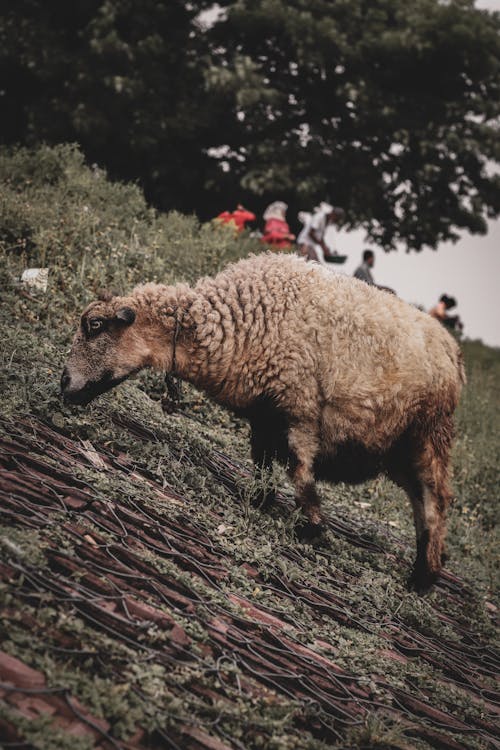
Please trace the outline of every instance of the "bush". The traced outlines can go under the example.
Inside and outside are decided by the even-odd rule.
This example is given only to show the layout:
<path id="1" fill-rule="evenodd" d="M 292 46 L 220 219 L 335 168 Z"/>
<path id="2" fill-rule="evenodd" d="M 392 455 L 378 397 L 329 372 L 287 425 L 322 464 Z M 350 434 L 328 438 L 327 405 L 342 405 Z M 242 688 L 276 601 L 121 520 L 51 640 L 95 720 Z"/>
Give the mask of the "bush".
<path id="1" fill-rule="evenodd" d="M 212 224 L 200 225 L 196 218 L 174 213 L 165 216 L 148 207 L 138 186 L 109 182 L 103 170 L 85 165 L 83 156 L 75 145 L 63 145 L 51 148 L 46 146 L 35 150 L 0 151 L 0 256 L 4 283 L 19 276 L 26 267 L 49 266 L 52 301 L 73 310 L 87 303 L 99 289 L 112 286 L 114 290 L 123 293 L 135 284 L 149 280 L 170 282 L 174 279 L 194 280 L 201 275 L 216 272 L 227 262 L 243 256 L 257 247 L 248 237 L 236 237 L 232 231 Z"/>

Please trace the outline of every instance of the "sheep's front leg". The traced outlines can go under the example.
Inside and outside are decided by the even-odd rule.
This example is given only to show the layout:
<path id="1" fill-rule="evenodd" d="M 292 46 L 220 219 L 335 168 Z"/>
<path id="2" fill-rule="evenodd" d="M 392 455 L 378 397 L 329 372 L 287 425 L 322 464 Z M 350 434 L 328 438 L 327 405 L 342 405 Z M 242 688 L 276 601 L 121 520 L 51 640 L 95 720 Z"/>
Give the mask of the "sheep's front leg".
<path id="1" fill-rule="evenodd" d="M 288 473 L 295 487 L 295 497 L 296 503 L 303 511 L 312 526 L 319 530 L 323 520 L 320 508 L 320 500 L 317 494 L 313 467 L 315 458 L 318 452 L 319 444 L 314 431 L 301 427 L 292 427 L 289 431 L 288 439 L 289 451 L 289 458 Z"/>
<path id="2" fill-rule="evenodd" d="M 252 458 L 256 468 L 255 476 L 260 489 L 258 491 L 254 502 L 264 510 L 272 506 L 276 497 L 276 493 L 274 489 L 268 487 L 269 476 L 273 465 L 274 452 L 272 444 L 270 426 L 267 427 L 261 420 L 255 419 L 250 420 L 251 432 L 251 448 Z"/>

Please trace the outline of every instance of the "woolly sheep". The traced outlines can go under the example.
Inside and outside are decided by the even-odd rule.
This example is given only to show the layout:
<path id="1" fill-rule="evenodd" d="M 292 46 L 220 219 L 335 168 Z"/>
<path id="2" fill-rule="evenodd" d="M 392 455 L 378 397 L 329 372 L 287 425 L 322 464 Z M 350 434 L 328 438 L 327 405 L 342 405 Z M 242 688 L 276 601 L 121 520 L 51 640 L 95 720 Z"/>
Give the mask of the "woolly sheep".
<path id="1" fill-rule="evenodd" d="M 290 256 L 266 254 L 239 261 L 215 276 L 201 279 L 195 286 L 147 284 L 136 288 L 129 296 L 95 301 L 84 311 L 61 382 L 66 401 L 83 404 L 147 366 L 175 374 L 207 392 L 214 400 L 250 419 L 252 456 L 259 471 L 270 467 L 274 458 L 285 464 L 295 487 L 296 500 L 313 526 L 321 523 L 320 505 L 315 480 L 359 482 L 384 473 L 406 491 L 412 504 L 417 538 L 417 555 L 409 585 L 423 592 L 438 578 L 444 559 L 445 514 L 451 499 L 449 484 L 449 457 L 453 434 L 453 414 L 465 379 L 459 346 L 439 323 L 401 300 L 353 278 L 328 273 L 318 266 Z"/>

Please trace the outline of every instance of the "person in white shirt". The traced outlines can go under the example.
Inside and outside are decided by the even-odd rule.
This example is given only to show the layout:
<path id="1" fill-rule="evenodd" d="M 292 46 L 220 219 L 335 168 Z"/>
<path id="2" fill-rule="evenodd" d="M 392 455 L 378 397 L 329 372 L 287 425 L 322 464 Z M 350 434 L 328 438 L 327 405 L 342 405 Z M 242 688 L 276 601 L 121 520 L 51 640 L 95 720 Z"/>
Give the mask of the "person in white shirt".
<path id="1" fill-rule="evenodd" d="M 298 242 L 301 254 L 308 260 L 319 262 L 321 264 L 325 264 L 328 260 L 337 256 L 337 252 L 326 244 L 325 237 L 327 229 L 330 225 L 342 223 L 345 215 L 343 209 L 335 208 L 326 202 L 322 202 L 312 215 L 307 216 L 303 211 L 302 216 L 305 220 L 304 226 L 298 237 Z"/>
<path id="2" fill-rule="evenodd" d="M 311 221 L 313 217 L 313 213 L 305 211 L 300 211 L 298 214 L 298 218 L 303 226 L 297 237 L 297 243 L 299 250 L 299 255 L 307 256 L 307 251 L 308 235 Z M 315 212 L 318 209 L 314 209 Z"/>

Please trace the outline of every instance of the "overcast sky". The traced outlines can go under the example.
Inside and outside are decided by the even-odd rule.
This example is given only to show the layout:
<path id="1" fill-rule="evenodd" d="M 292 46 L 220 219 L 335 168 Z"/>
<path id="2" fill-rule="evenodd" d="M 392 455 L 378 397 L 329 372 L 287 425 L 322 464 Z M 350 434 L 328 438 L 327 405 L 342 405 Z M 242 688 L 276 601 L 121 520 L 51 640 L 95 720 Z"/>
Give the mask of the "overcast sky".
<path id="1" fill-rule="evenodd" d="M 485 236 L 473 236 L 465 232 L 456 244 L 448 243 L 440 245 L 437 251 L 425 250 L 419 253 L 401 251 L 386 253 L 375 248 L 376 262 L 373 272 L 376 283 L 392 287 L 404 300 L 424 305 L 427 310 L 435 304 L 442 292 L 454 296 L 458 302 L 457 310 L 465 325 L 465 335 L 470 338 L 480 338 L 487 344 L 500 347 L 500 219 L 489 223 L 489 233 Z M 339 251 L 348 255 L 347 263 L 340 268 L 350 275 L 359 263 L 362 249 L 370 246 L 364 242 L 364 231 L 347 233 L 342 232 L 337 235 L 336 242 Z M 500 0 L 477 0 L 476 7 L 500 11 Z"/>
<path id="2" fill-rule="evenodd" d="M 500 11 L 500 0 L 476 0 L 476 7 L 481 8 L 497 11 Z"/>
<path id="3" fill-rule="evenodd" d="M 444 292 L 458 300 L 457 310 L 465 325 L 465 335 L 469 338 L 479 338 L 493 346 L 500 346 L 500 221 L 490 222 L 490 231 L 486 237 L 471 236 L 466 233 L 454 246 L 451 242 L 443 244 L 436 250 L 406 253 L 402 250 L 386 253 L 375 248 L 376 261 L 373 273 L 376 283 L 393 288 L 402 299 L 422 305 L 429 310 Z M 338 232 L 335 243 L 340 252 L 349 255 L 345 265 L 338 268 L 351 275 L 360 262 L 362 249 L 371 246 L 363 242 L 364 232 Z"/>

